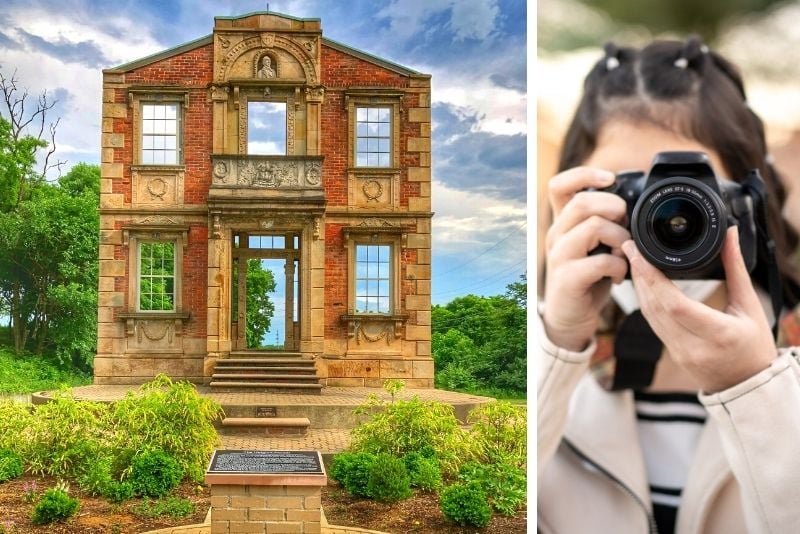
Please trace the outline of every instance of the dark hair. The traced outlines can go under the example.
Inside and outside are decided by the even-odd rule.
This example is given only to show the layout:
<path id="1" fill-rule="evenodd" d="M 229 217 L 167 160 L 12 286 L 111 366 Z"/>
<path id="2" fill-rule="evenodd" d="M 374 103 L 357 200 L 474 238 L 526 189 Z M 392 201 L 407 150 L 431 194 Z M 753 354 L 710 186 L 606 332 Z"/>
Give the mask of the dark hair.
<path id="1" fill-rule="evenodd" d="M 800 301 L 800 277 L 789 256 L 798 247 L 798 235 L 791 226 L 783 222 L 781 210 L 787 196 L 779 177 L 768 160 L 763 122 L 748 106 L 743 82 L 737 67 L 715 52 L 704 46 L 699 38 L 692 36 L 686 42 L 670 41 L 655 41 L 640 50 L 608 43 L 604 46 L 605 56 L 594 65 L 584 81 L 584 93 L 565 137 L 559 164 L 560 171 L 580 165 L 595 151 L 599 131 L 609 120 L 620 119 L 636 123 L 647 122 L 693 139 L 717 152 L 732 180 L 742 181 L 751 169 L 758 169 L 764 179 L 768 193 L 768 230 L 775 243 L 779 267 L 782 274 L 785 304 L 793 306 Z M 752 277 L 767 289 L 766 270 L 760 261 Z"/>

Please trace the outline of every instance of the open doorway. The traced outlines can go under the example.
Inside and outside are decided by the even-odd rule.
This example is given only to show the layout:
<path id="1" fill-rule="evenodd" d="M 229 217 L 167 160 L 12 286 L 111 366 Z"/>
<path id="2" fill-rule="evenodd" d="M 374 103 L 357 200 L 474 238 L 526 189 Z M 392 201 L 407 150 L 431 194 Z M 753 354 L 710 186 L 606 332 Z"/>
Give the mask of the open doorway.
<path id="1" fill-rule="evenodd" d="M 235 335 L 234 343 L 237 350 L 260 351 L 295 351 L 299 345 L 299 236 L 292 234 L 280 234 L 258 235 L 240 233 L 234 235 L 233 251 L 233 315 L 232 331 Z"/>

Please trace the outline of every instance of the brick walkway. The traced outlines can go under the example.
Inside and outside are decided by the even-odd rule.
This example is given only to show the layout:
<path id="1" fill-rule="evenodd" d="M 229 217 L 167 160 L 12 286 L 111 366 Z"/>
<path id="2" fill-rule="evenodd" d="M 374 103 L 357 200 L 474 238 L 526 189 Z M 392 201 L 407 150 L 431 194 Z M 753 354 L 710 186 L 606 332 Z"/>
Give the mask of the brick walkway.
<path id="1" fill-rule="evenodd" d="M 223 405 L 244 405 L 267 404 L 294 405 L 334 405 L 357 406 L 365 401 L 369 394 L 375 394 L 381 399 L 390 400 L 391 396 L 382 389 L 375 388 L 337 387 L 324 387 L 319 395 L 312 395 L 254 392 L 216 392 L 207 387 L 200 386 L 197 391 L 214 399 Z M 416 395 L 422 400 L 436 400 L 454 405 L 463 404 L 477 404 L 488 402 L 488 398 L 474 395 L 431 389 L 406 389 L 397 394 L 396 399 L 409 399 Z M 112 401 L 122 399 L 128 391 L 138 387 L 129 385 L 90 385 L 73 388 L 74 395 L 82 399 L 100 401 Z"/>
<path id="2" fill-rule="evenodd" d="M 324 454 L 331 454 L 345 450 L 350 443 L 350 431 L 346 429 L 309 429 L 307 435 L 303 437 L 276 437 L 221 435 L 223 448 L 230 449 L 282 450 L 317 450 Z"/>

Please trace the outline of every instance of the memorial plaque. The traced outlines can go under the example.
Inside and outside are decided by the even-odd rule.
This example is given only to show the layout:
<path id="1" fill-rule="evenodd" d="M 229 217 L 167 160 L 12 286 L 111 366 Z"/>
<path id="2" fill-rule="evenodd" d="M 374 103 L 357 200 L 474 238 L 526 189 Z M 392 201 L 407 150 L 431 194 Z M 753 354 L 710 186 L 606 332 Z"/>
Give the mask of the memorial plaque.
<path id="1" fill-rule="evenodd" d="M 261 418 L 270 418 L 277 417 L 277 411 L 276 407 L 268 406 L 257 406 L 256 409 L 256 417 Z"/>
<path id="2" fill-rule="evenodd" d="M 212 457 L 207 473 L 266 474 L 300 474 L 319 475 L 323 474 L 319 453 L 314 451 L 269 451 L 247 450 L 217 450 Z"/>

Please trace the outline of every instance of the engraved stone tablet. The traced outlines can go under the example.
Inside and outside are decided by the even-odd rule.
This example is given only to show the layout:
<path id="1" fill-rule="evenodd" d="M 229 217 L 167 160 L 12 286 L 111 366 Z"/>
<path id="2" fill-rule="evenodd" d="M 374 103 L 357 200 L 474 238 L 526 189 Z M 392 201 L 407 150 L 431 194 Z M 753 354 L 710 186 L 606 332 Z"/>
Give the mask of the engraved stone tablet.
<path id="1" fill-rule="evenodd" d="M 213 455 L 208 470 L 209 474 L 223 473 L 250 474 L 300 474 L 319 475 L 323 474 L 319 452 L 310 451 L 268 451 L 246 450 L 216 450 Z"/>
<path id="2" fill-rule="evenodd" d="M 277 417 L 277 411 L 276 407 L 268 406 L 257 406 L 256 409 L 256 417 L 261 418 L 270 418 Z"/>

